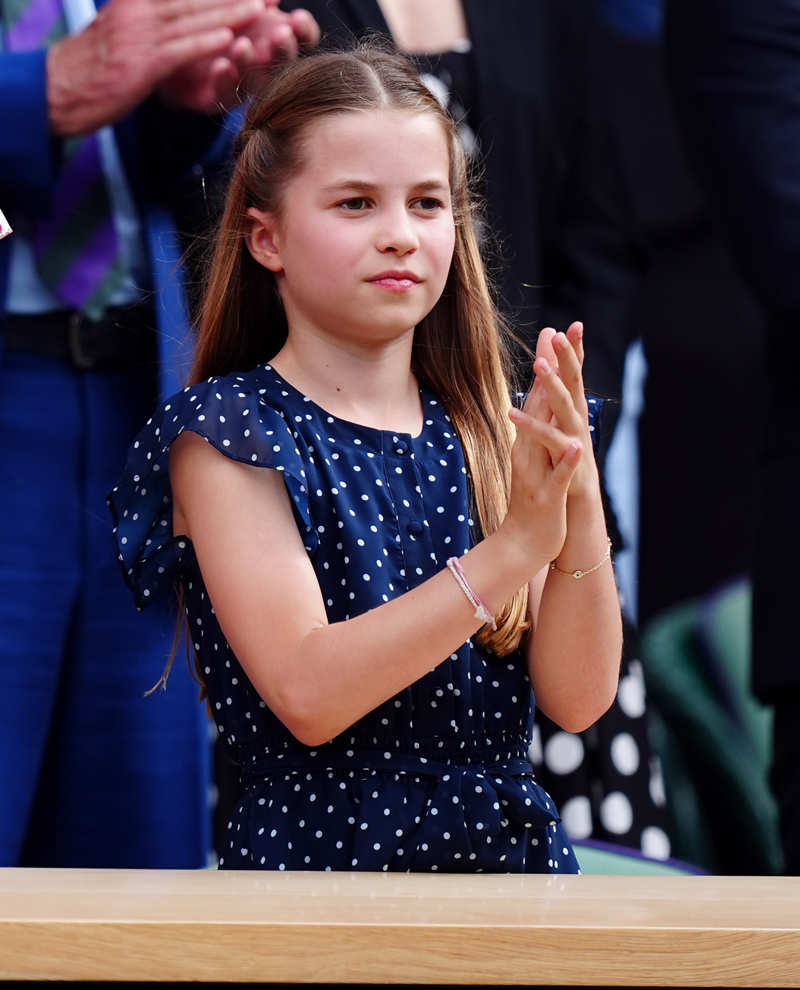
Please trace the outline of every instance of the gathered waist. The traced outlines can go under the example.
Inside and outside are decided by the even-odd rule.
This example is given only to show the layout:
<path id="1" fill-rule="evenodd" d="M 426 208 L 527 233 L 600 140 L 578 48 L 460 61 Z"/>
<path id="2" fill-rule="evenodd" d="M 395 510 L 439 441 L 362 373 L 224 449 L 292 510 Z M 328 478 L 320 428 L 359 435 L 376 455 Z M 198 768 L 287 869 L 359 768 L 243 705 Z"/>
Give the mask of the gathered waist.
<path id="1" fill-rule="evenodd" d="M 288 752 L 262 758 L 241 768 L 241 778 L 245 786 L 279 773 L 306 772 L 313 773 L 333 771 L 372 771 L 444 777 L 458 770 L 490 774 L 494 772 L 513 775 L 534 773 L 527 755 L 527 742 L 520 741 L 516 747 L 473 747 L 456 754 L 411 752 L 391 749 L 352 747 L 342 748 L 326 747 L 305 752 Z"/>
<path id="2" fill-rule="evenodd" d="M 342 749 L 326 747 L 306 753 L 294 752 L 260 760 L 242 771 L 243 790 L 263 803 L 270 797 L 263 789 L 279 788 L 271 794 L 273 800 L 287 801 L 285 794 L 305 791 L 305 782 L 314 781 L 314 793 L 320 795 L 330 788 L 330 804 L 337 803 L 345 793 L 353 802 L 354 818 L 359 816 L 364 797 L 361 787 L 374 797 L 378 791 L 387 808 L 405 798 L 409 781 L 422 780 L 428 803 L 424 817 L 430 814 L 440 822 L 439 809 L 449 809 L 449 815 L 487 835 L 497 835 L 512 822 L 520 829 L 553 827 L 560 819 L 552 799 L 536 780 L 523 742 L 513 749 L 484 748 L 480 756 L 475 750 L 463 754 L 431 756 L 405 752 L 356 748 Z M 345 790 L 339 790 L 346 779 Z"/>

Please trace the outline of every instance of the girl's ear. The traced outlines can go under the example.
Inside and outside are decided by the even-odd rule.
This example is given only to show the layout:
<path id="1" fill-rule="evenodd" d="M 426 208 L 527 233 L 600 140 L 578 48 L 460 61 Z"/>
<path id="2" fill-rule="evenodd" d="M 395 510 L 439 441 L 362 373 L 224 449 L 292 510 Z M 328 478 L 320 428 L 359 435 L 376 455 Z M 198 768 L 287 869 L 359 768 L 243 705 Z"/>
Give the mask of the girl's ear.
<path id="1" fill-rule="evenodd" d="M 260 264 L 275 273 L 283 271 L 276 235 L 277 231 L 276 217 L 271 213 L 251 207 L 246 211 L 252 222 L 246 237 L 247 246 L 253 258 Z"/>

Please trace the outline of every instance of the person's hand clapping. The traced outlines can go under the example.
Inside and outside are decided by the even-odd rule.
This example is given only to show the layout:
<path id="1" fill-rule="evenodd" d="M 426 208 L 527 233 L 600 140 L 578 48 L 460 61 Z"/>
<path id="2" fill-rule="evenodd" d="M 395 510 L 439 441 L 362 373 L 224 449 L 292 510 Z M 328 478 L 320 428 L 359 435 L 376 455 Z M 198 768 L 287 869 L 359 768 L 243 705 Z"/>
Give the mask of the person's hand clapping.
<path id="1" fill-rule="evenodd" d="M 226 51 L 217 56 L 196 61 L 180 68 L 161 84 L 160 93 L 167 102 L 195 111 L 208 113 L 230 109 L 248 95 L 248 79 L 260 69 L 266 68 L 279 61 L 296 57 L 301 49 L 315 47 L 320 37 L 319 27 L 310 13 L 302 8 L 287 13 L 278 8 L 278 0 L 264 0 L 263 8 L 256 17 L 239 31 Z"/>
<path id="2" fill-rule="evenodd" d="M 117 121 L 164 84 L 173 103 L 193 109 L 218 110 L 221 97 L 229 99 L 238 84 L 233 77 L 256 60 L 296 52 L 296 46 L 317 38 L 316 26 L 306 11 L 289 15 L 277 10 L 277 0 L 109 0 L 86 28 L 55 43 L 47 52 L 47 93 L 49 121 L 52 132 L 59 136 L 80 135 Z"/>

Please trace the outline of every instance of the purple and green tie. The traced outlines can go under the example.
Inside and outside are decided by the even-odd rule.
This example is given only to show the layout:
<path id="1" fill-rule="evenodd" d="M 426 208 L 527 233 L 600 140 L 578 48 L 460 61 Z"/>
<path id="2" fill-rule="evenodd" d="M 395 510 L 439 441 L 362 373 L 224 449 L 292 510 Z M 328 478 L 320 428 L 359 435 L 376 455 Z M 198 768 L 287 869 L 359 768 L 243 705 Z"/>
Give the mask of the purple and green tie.
<path id="1" fill-rule="evenodd" d="M 63 140 L 62 164 L 51 202 L 51 213 L 35 222 L 31 239 L 39 277 L 48 288 L 69 307 L 82 311 L 91 319 L 99 319 L 109 298 L 124 276 L 119 241 L 112 219 L 111 204 L 102 164 L 98 135 L 93 133 Z M 48 46 L 66 34 L 67 29 L 61 0 L 0 0 L 2 4 L 6 50 L 29 51 Z"/>

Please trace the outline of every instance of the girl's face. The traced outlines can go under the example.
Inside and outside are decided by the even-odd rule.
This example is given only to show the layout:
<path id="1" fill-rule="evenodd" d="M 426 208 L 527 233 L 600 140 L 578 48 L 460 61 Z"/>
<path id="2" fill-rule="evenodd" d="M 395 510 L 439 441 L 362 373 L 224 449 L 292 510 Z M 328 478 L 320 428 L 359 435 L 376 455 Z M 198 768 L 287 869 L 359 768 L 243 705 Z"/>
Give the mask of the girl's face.
<path id="1" fill-rule="evenodd" d="M 275 273 L 291 331 L 299 329 L 349 340 L 358 345 L 383 344 L 407 333 L 431 310 L 442 293 L 451 264 L 455 235 L 449 180 L 450 165 L 448 145 L 442 124 L 433 114 L 383 109 L 364 112 L 349 112 L 325 117 L 309 125 L 302 146 L 303 168 L 285 185 L 279 215 L 251 209 L 254 224 L 247 242 L 255 258 Z"/>

